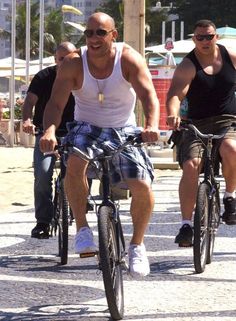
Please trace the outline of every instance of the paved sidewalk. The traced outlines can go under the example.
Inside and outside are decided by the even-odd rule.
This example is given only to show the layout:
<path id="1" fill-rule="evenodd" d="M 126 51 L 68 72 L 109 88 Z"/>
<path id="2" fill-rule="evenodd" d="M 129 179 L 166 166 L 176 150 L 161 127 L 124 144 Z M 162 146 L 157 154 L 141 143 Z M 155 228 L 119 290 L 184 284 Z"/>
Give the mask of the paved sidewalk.
<path id="1" fill-rule="evenodd" d="M 53 237 L 48 240 L 41 240 L 31 239 L 29 235 L 34 223 L 33 200 L 30 196 L 33 180 L 31 162 L 32 151 L 18 149 L 18 159 L 26 157 L 26 163 L 16 166 L 17 157 L 13 158 L 14 151 L 8 149 L 9 155 L 1 157 L 9 160 L 9 164 L 5 163 L 5 167 L 0 169 L 0 188 L 4 193 L 4 185 L 10 178 L 13 190 L 13 176 L 22 175 L 21 170 L 25 179 L 20 182 L 16 181 L 15 200 L 13 191 L 8 190 L 10 200 L 3 200 L 5 205 L 0 214 L 0 320 L 9 321 L 79 321 L 101 321 L 110 320 L 106 302 L 101 274 L 97 267 L 96 258 L 80 259 L 73 252 L 73 237 L 75 230 L 74 224 L 70 228 L 69 253 L 69 263 L 65 266 L 60 266 L 57 254 L 57 238 Z M 151 266 L 151 274 L 143 280 L 135 281 L 128 276 L 124 275 L 125 299 L 125 320 L 140 321 L 231 321 L 236 320 L 236 227 L 221 224 L 217 236 L 213 261 L 202 274 L 196 274 L 193 267 L 192 249 L 179 249 L 174 243 L 174 238 L 179 228 L 180 216 L 178 198 L 178 186 L 181 170 L 157 170 L 155 182 L 153 186 L 156 198 L 155 206 L 152 218 L 146 233 L 145 241 Z M 129 213 L 129 200 L 123 200 L 121 204 L 122 219 L 126 240 L 128 245 L 132 231 L 131 219 Z M 95 213 L 90 213 L 88 217 L 97 239 L 96 218 Z M 19 188 L 24 196 L 20 201 Z"/>

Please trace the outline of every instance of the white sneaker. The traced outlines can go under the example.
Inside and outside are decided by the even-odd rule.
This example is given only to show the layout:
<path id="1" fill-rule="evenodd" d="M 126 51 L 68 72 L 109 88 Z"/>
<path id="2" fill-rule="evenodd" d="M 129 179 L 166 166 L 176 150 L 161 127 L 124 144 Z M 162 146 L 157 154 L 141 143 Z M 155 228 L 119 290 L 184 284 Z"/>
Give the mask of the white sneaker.
<path id="1" fill-rule="evenodd" d="M 90 228 L 86 227 L 82 227 L 76 234 L 75 237 L 74 241 L 75 241 L 74 245 L 75 249 L 75 253 L 79 254 L 86 253 L 95 252 L 97 251 L 97 247 L 94 242 L 93 238 L 93 234 Z"/>
<path id="2" fill-rule="evenodd" d="M 144 277 L 150 273 L 150 268 L 148 259 L 146 253 L 145 245 L 142 243 L 141 245 L 131 244 L 130 245 L 128 253 L 129 257 L 129 271 L 132 277 L 136 278 L 140 277 Z"/>

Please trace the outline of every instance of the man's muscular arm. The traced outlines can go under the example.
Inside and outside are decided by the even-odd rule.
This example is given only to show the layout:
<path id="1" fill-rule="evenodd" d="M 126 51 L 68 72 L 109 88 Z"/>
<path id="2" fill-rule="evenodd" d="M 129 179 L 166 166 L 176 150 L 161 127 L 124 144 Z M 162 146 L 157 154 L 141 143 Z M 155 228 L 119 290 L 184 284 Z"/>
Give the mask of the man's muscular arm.
<path id="1" fill-rule="evenodd" d="M 52 90 L 51 96 L 45 108 L 43 120 L 44 134 L 40 141 L 40 147 L 43 152 L 50 151 L 54 149 L 56 142 L 55 132 L 61 122 L 63 112 L 72 90 L 75 89 L 75 76 L 76 72 L 74 60 L 79 59 L 77 54 L 72 54 L 68 55 L 62 65 L 58 68 L 57 74 Z"/>
<path id="2" fill-rule="evenodd" d="M 195 75 L 195 69 L 192 63 L 189 59 L 185 58 L 181 63 L 176 69 L 173 77 L 171 83 L 171 85 L 168 91 L 167 96 L 166 106 L 167 114 L 167 122 L 170 128 L 170 129 L 174 129 L 178 128 L 180 122 L 180 118 L 179 114 L 181 101 L 183 100 L 186 95 L 192 80 Z"/>
<path id="3" fill-rule="evenodd" d="M 124 48 L 122 58 L 122 64 L 124 76 L 131 84 L 135 91 L 142 104 L 145 116 L 145 127 L 143 132 L 142 137 L 144 141 L 154 142 L 158 140 L 158 127 L 160 110 L 159 109 L 159 103 L 154 86 L 153 85 L 150 73 L 143 57 L 137 52 L 133 49 L 128 46 Z"/>

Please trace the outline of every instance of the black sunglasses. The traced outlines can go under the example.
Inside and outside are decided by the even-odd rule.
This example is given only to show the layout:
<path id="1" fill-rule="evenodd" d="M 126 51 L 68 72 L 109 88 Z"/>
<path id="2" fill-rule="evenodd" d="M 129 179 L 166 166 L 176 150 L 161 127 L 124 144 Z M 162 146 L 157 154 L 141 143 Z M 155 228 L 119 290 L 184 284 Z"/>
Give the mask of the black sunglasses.
<path id="1" fill-rule="evenodd" d="M 204 39 L 208 41 L 212 40 L 215 36 L 215 34 L 211 34 L 207 35 L 195 35 L 196 40 L 199 41 L 203 41 Z"/>
<path id="2" fill-rule="evenodd" d="M 90 29 L 86 29 L 85 31 L 84 29 L 84 34 L 87 38 L 91 38 L 95 33 L 96 36 L 103 37 L 107 36 L 109 33 L 113 31 L 113 30 L 108 31 L 104 29 L 100 29 L 94 30 Z"/>

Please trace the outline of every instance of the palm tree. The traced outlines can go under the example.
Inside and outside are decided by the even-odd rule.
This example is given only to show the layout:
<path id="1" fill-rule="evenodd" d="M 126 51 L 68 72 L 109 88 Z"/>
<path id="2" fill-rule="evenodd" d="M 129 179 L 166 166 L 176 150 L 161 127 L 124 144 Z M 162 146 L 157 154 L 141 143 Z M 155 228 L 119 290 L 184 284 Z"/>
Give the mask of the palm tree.
<path id="1" fill-rule="evenodd" d="M 54 54 L 55 48 L 62 40 L 70 40 L 70 36 L 73 28 L 69 26 L 65 26 L 64 31 L 64 35 L 61 27 L 63 24 L 63 18 L 60 10 L 52 10 L 45 16 L 44 49 L 44 56 L 49 56 Z M 40 19 L 39 6 L 39 2 L 35 2 L 31 4 L 30 21 L 30 55 L 31 59 L 37 59 L 39 56 L 39 29 Z M 17 7 L 16 22 L 16 56 L 22 59 L 25 59 L 25 48 L 26 26 L 26 4 L 24 3 Z M 10 32 L 2 29 L 0 29 L 0 37 L 5 39 L 10 38 L 11 34 Z M 11 21 L 11 15 L 7 18 Z"/>

